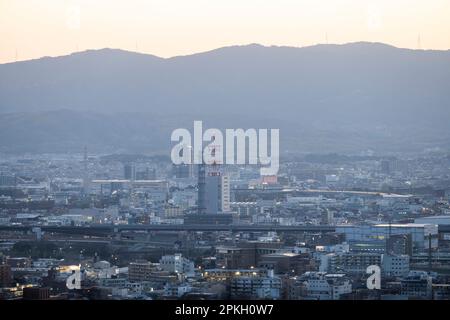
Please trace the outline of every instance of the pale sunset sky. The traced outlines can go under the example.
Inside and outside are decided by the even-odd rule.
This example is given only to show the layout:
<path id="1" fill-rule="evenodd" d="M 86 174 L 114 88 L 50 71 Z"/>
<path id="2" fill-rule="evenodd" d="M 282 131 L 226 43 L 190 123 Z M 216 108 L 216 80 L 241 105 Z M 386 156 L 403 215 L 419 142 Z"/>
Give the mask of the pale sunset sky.
<path id="1" fill-rule="evenodd" d="M 399 47 L 450 50 L 450 0 L 444 0 L 0 0 L 0 63 L 32 59 L 44 56 L 58 56 L 89 49 L 116 48 L 168 57 L 205 51 L 225 46 L 258 43 L 265 45 L 307 46 L 325 42 L 339 44 L 358 41 L 382 42 Z"/>

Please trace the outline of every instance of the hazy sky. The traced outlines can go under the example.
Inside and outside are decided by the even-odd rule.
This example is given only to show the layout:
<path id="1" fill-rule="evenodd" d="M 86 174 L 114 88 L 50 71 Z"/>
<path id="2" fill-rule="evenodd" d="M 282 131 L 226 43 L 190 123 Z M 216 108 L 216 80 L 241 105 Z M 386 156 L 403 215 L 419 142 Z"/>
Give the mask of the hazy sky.
<path id="1" fill-rule="evenodd" d="M 422 49 L 450 49 L 450 0 L 444 0 L 156 0 L 0 0 L 0 63 L 41 57 L 62 55 L 77 51 L 110 47 L 155 54 L 164 57 L 204 51 L 228 45 L 256 43 L 271 45 L 305 46 L 320 43 L 340 43 L 359 41 L 372 41 L 388 43 L 400 47 L 419 48 L 419 35 Z"/>

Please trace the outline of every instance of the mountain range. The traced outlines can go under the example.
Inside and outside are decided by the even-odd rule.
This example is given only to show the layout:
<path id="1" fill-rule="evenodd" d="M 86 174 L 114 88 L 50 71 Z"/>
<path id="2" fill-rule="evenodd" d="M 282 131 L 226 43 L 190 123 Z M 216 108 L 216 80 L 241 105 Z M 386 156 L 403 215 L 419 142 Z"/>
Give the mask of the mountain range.
<path id="1" fill-rule="evenodd" d="M 81 152 L 84 146 L 99 152 L 124 152 L 167 153 L 171 145 L 170 132 L 180 127 L 192 130 L 193 120 L 203 120 L 205 127 L 230 128 L 280 128 L 281 152 L 301 153 L 316 152 L 323 153 L 330 152 L 353 153 L 370 149 L 380 153 L 420 151 L 430 148 L 448 148 L 450 141 L 450 51 L 416 50 L 398 48 L 380 43 L 359 42 L 341 45 L 318 45 L 300 48 L 294 47 L 264 46 L 256 44 L 226 47 L 201 53 L 164 59 L 156 56 L 113 49 L 90 50 L 59 57 L 49 57 L 0 65 L 0 152 Z"/>

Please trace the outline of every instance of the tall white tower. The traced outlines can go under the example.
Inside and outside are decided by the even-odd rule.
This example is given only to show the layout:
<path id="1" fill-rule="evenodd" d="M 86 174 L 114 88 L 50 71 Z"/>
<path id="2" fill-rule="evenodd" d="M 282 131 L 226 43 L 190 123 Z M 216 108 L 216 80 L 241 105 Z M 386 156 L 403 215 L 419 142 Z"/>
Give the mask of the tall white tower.
<path id="1" fill-rule="evenodd" d="M 207 169 L 205 180 L 205 212 L 208 213 L 230 212 L 230 176 L 222 171 L 215 165 L 206 168 Z"/>

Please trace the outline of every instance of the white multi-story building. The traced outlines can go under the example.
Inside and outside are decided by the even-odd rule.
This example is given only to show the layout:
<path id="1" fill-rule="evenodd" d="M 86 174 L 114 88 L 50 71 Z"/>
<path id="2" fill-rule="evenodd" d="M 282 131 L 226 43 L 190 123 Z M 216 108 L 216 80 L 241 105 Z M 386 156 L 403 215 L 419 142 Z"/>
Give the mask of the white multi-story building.
<path id="1" fill-rule="evenodd" d="M 381 262 L 381 255 L 376 253 L 354 253 L 350 252 L 348 253 L 331 253 L 321 256 L 319 271 L 323 272 L 338 273 L 365 274 L 368 266 L 372 265 L 376 265 L 380 266 Z"/>
<path id="2" fill-rule="evenodd" d="M 269 270 L 268 275 L 266 276 L 238 276 L 231 279 L 230 287 L 230 291 L 231 297 L 236 298 L 268 299 L 279 299 L 281 292 L 281 279 L 273 275 L 273 270 Z"/>
<path id="3" fill-rule="evenodd" d="M 195 268 L 193 262 L 185 258 L 180 254 L 176 254 L 172 255 L 166 255 L 161 257 L 160 262 L 160 268 L 166 271 L 185 275 L 187 277 L 193 277 L 195 274 Z"/>
<path id="4" fill-rule="evenodd" d="M 306 290 L 306 298 L 316 299 L 321 300 L 339 300 L 343 294 L 347 294 L 352 292 L 352 285 L 350 280 L 343 274 L 328 274 L 324 272 L 307 272 L 302 276 L 302 280 Z"/>
<path id="5" fill-rule="evenodd" d="M 209 172 L 205 179 L 205 199 L 206 213 L 230 212 L 231 209 L 230 204 L 230 176 L 221 172 L 217 171 L 218 172 Z"/>

